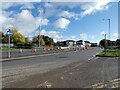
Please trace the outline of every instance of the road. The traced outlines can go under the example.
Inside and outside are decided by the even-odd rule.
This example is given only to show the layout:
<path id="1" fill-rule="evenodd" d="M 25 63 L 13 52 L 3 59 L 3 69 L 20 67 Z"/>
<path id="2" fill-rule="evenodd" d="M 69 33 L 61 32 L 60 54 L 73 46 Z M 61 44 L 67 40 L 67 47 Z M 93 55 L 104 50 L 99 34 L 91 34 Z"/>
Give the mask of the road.
<path id="1" fill-rule="evenodd" d="M 46 86 L 46 84 L 50 87 L 67 87 L 71 88 L 78 87 L 89 87 L 97 83 L 104 82 L 111 80 L 118 79 L 118 59 L 107 59 L 109 58 L 103 59 L 94 57 L 92 56 L 101 51 L 101 49 L 99 48 L 96 48 L 92 49 L 79 51 L 61 52 L 62 53 L 54 54 L 55 53 L 48 55 L 40 56 L 32 58 L 19 59 L 3 62 L 2 61 L 3 73 L 3 77 L 2 75 L 3 81 L 3 87 L 9 87 L 7 88 L 15 87 L 26 88 L 24 87 L 31 88 L 42 87 Z"/>
<path id="2" fill-rule="evenodd" d="M 22 50 L 22 53 L 20 53 L 20 50 L 11 50 L 10 53 L 11 58 L 21 57 L 26 56 L 38 55 L 42 54 L 41 55 L 43 54 L 47 54 L 57 52 L 64 52 L 66 50 L 48 50 L 44 51 L 44 50 L 37 49 L 35 53 L 32 49 L 25 49 L 27 50 Z M 8 58 L 8 52 L 10 51 L 6 50 L 2 50 L 4 51 L 1 51 L 0 52 L 2 52 L 2 59 Z"/>

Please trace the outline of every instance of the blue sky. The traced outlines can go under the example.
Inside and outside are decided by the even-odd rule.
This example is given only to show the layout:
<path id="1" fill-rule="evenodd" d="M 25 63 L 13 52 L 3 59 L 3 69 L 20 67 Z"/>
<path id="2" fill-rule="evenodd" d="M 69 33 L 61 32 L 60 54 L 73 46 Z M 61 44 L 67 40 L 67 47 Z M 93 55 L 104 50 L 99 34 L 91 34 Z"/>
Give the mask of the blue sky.
<path id="1" fill-rule="evenodd" d="M 0 24 L 2 24 L 2 31 L 6 32 L 8 29 L 9 28 L 16 28 L 18 31 L 31 39 L 32 39 L 32 37 L 39 34 L 39 25 L 41 25 L 40 34 L 45 35 L 47 35 L 53 38 L 55 42 L 57 41 L 61 41 L 70 39 L 77 40 L 87 40 L 91 42 L 98 42 L 102 39 L 104 38 L 101 33 L 106 33 L 108 37 L 108 22 L 107 18 L 111 20 L 111 40 L 116 40 L 118 37 L 118 3 L 116 2 L 110 2 L 110 0 L 102 0 L 98 2 L 72 2 L 61 2 L 63 3 L 57 2 L 49 2 L 51 3 L 45 2 L 11 2 L 7 3 L 7 2 L 2 3 L 2 7 L 1 12 L 2 10 L 2 15 L 0 15 L 0 19 L 3 21 Z M 106 19 L 105 21 L 101 20 L 103 19 Z"/>

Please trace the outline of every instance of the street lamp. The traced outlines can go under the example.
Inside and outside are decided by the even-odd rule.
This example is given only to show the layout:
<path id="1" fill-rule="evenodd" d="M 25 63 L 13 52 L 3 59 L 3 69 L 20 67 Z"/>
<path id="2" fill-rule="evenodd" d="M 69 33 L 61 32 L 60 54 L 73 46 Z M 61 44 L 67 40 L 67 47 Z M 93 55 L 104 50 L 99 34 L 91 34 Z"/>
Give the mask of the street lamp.
<path id="1" fill-rule="evenodd" d="M 106 55 L 106 51 L 107 43 L 106 38 L 106 34 L 102 34 L 104 37 L 105 41 L 105 45 L 104 50 Z"/>
<path id="2" fill-rule="evenodd" d="M 41 23 L 39 26 L 39 49 L 40 47 L 40 35 L 41 27 Z"/>
<path id="3" fill-rule="evenodd" d="M 103 19 L 103 21 L 108 20 L 109 22 L 109 41 L 110 39 L 110 19 Z"/>
<path id="4" fill-rule="evenodd" d="M 42 19 L 41 17 L 39 28 L 39 49 L 40 47 L 40 35 L 41 27 L 42 23 L 41 25 L 42 21 Z M 43 10 L 43 9 L 40 9 L 40 15 L 42 18 Z"/>

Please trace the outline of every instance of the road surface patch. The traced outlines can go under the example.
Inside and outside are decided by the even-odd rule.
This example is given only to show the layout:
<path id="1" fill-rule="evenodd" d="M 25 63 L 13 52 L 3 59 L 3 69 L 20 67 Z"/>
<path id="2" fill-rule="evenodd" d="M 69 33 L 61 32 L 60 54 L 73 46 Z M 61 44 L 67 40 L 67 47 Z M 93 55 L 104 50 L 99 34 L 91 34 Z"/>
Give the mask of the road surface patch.
<path id="1" fill-rule="evenodd" d="M 65 77 L 61 77 L 59 78 L 63 80 L 64 78 Z"/>
<path id="2" fill-rule="evenodd" d="M 49 88 L 53 86 L 47 81 L 45 81 L 45 82 L 38 85 L 37 84 L 37 88 Z"/>
<path id="3" fill-rule="evenodd" d="M 69 74 L 73 74 L 71 71 Z"/>

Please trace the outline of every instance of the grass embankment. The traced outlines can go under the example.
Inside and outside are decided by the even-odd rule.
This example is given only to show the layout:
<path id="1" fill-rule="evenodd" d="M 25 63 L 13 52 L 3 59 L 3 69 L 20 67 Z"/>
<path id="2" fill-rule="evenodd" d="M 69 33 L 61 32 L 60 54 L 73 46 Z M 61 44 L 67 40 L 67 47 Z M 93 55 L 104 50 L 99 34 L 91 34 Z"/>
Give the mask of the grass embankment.
<path id="1" fill-rule="evenodd" d="M 120 50 L 115 49 L 112 49 L 108 50 L 106 52 L 104 51 L 96 55 L 96 56 L 103 57 L 120 57 Z"/>

